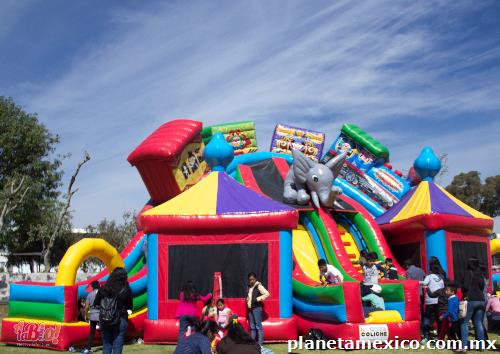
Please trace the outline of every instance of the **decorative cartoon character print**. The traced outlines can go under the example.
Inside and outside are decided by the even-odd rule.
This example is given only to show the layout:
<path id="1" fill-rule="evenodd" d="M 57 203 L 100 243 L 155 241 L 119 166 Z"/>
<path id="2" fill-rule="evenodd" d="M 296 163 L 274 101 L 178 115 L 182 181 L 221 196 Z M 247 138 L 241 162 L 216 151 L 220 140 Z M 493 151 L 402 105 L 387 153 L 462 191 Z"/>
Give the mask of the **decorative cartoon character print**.
<path id="1" fill-rule="evenodd" d="M 191 152 L 188 152 L 188 165 L 191 170 L 193 173 L 197 170 L 199 166 L 199 162 L 194 152 L 189 151 Z"/>
<path id="2" fill-rule="evenodd" d="M 232 146 L 234 150 L 240 150 L 252 144 L 251 141 L 243 131 L 242 133 L 239 129 L 237 130 L 230 130 L 228 133 L 226 137 L 226 141 Z"/>

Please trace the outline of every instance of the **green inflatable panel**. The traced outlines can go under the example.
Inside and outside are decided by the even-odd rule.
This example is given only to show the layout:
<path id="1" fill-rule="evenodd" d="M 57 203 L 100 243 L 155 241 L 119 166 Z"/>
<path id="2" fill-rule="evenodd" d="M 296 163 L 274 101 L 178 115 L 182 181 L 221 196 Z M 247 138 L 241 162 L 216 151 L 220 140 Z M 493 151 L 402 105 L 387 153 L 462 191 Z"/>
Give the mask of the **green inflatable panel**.
<path id="1" fill-rule="evenodd" d="M 9 301 L 9 308 L 8 317 L 19 317 L 35 319 L 40 319 L 51 320 L 60 322 L 64 322 L 64 304 L 56 304 L 36 302 L 14 301 Z"/>
<path id="2" fill-rule="evenodd" d="M 344 124 L 341 129 L 341 132 L 348 136 L 366 149 L 377 157 L 381 157 L 388 161 L 389 156 L 389 152 L 388 148 L 383 145 L 363 130 L 354 124 Z"/>

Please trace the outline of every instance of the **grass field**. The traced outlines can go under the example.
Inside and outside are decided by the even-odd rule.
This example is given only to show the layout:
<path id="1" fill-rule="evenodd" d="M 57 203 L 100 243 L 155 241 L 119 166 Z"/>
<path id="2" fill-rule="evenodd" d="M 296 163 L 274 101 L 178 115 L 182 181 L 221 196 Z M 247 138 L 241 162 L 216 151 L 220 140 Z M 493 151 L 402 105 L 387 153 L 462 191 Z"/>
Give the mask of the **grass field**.
<path id="1" fill-rule="evenodd" d="M 124 347 L 124 353 L 162 354 L 174 353 L 175 346 L 159 345 L 129 344 Z M 35 348 L 30 348 L 10 346 L 0 345 L 0 353 L 27 354 L 32 354 L 55 353 L 54 351 Z M 421 353 L 442 352 L 447 350 L 428 350 L 424 349 L 412 350 L 392 349 L 390 353 L 398 353 L 402 354 L 406 352 L 416 353 Z M 288 353 L 286 344 L 273 344 L 265 346 L 272 350 L 277 354 Z M 318 353 L 325 353 L 344 352 L 340 350 L 324 350 L 320 351 L 306 350 L 296 350 L 292 353 Z M 380 352 L 383 350 L 360 350 L 355 352 L 361 354 L 366 353 L 371 353 Z M 497 334 L 490 334 L 490 340 L 500 341 L 500 336 Z M 94 348 L 94 353 L 100 353 L 102 352 L 100 347 Z M 497 344 L 497 352 L 500 348 Z M 474 350 L 469 352 L 474 353 Z"/>

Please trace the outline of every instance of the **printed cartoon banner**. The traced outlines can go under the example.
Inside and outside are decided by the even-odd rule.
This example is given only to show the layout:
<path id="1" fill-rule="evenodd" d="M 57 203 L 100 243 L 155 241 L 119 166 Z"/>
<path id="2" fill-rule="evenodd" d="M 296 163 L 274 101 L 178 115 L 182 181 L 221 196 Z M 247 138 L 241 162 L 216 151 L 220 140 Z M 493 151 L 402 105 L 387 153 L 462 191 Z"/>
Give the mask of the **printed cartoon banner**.
<path id="1" fill-rule="evenodd" d="M 193 142 L 186 145 L 179 158 L 177 166 L 173 168 L 173 173 L 180 190 L 184 190 L 188 186 L 194 185 L 203 175 L 207 168 L 207 165 L 203 158 L 204 142 Z"/>
<path id="2" fill-rule="evenodd" d="M 306 129 L 294 127 L 282 124 L 277 124 L 272 138 L 270 150 L 272 152 L 279 153 L 292 154 L 293 149 L 298 150 L 315 161 L 319 160 L 322 154 L 325 138 L 325 134 L 323 133 Z"/>
<path id="3" fill-rule="evenodd" d="M 341 133 L 333 143 L 330 148 L 330 150 L 333 150 L 338 153 L 346 152 L 347 156 L 346 160 L 359 169 L 363 171 L 367 171 L 374 165 L 376 157 L 370 152 L 361 145 L 356 142 L 352 139 L 343 133 Z M 326 153 L 331 155 L 330 151 Z"/>
<path id="4" fill-rule="evenodd" d="M 207 144 L 215 133 L 220 132 L 223 134 L 227 142 L 234 148 L 235 156 L 246 153 L 254 152 L 258 150 L 255 126 L 253 121 L 244 121 L 242 122 L 231 123 L 204 127 L 202 131 L 202 138 L 204 143 Z"/>

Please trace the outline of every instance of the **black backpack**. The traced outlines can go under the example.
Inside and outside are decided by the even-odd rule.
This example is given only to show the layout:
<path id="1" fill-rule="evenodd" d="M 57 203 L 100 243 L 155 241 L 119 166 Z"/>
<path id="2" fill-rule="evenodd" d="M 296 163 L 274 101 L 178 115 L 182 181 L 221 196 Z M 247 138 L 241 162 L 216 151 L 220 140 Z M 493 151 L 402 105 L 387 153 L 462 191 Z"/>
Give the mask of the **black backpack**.
<path id="1" fill-rule="evenodd" d="M 311 328 L 309 332 L 306 335 L 304 339 L 307 340 L 311 340 L 315 341 L 320 340 L 324 340 L 326 341 L 327 339 L 321 329 L 315 328 Z"/>
<path id="2" fill-rule="evenodd" d="M 118 294 L 112 297 L 104 297 L 100 300 L 99 309 L 99 319 L 101 324 L 108 326 L 117 326 L 120 322 L 120 310 L 118 307 L 118 297 L 125 289 L 124 287 Z"/>

